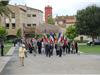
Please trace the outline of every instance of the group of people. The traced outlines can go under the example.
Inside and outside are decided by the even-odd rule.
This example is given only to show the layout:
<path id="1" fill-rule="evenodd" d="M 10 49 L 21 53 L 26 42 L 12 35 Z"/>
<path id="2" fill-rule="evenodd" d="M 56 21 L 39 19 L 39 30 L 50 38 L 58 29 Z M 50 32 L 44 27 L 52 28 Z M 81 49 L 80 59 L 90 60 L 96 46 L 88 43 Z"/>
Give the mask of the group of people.
<path id="1" fill-rule="evenodd" d="M 28 52 L 31 54 L 35 54 L 33 55 L 36 56 L 36 54 L 44 54 L 48 57 L 50 57 L 54 55 L 55 54 L 60 57 L 63 55 L 68 54 L 75 53 L 73 54 L 78 53 L 78 46 L 77 42 L 73 41 L 73 42 L 68 41 L 67 39 L 64 39 L 61 41 L 59 43 L 57 39 L 54 40 L 54 42 L 49 39 L 48 38 L 48 42 L 47 39 L 41 38 L 38 39 L 34 38 L 29 38 L 27 39 L 23 39 L 21 42 L 22 44 L 20 48 L 19 49 L 19 57 L 22 57 L 20 59 L 23 66 L 23 62 L 25 55 L 25 53 Z"/>
<path id="2" fill-rule="evenodd" d="M 53 53 L 56 52 L 56 55 L 60 57 L 64 54 L 77 53 L 78 53 L 78 46 L 77 42 L 74 42 L 76 41 L 71 42 L 66 39 L 63 40 L 59 42 L 58 43 L 57 38 L 53 43 L 49 38 L 49 41 L 45 41 L 45 39 L 41 38 L 38 39 L 34 38 L 30 38 L 26 39 L 22 42 L 24 43 L 26 48 L 29 52 L 30 54 L 33 53 L 36 57 L 37 52 L 39 54 L 43 54 L 43 53 L 48 57 L 50 57 L 55 54 Z"/>

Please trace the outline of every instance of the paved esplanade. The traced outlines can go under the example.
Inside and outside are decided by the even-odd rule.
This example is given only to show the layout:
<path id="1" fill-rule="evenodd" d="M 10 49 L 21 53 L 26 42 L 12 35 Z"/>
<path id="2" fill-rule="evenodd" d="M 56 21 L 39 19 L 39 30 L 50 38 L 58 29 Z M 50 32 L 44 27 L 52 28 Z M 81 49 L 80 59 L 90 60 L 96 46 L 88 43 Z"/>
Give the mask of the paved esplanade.
<path id="1" fill-rule="evenodd" d="M 18 49 L 17 47 L 13 55 L 11 60 L 6 66 L 2 72 L 2 74 L 0 75 L 26 75 L 41 74 L 100 74 L 100 55 L 84 55 L 82 54 L 78 55 L 74 54 L 76 55 L 70 54 L 72 55 L 66 55 L 61 57 L 55 56 L 55 55 L 50 58 L 45 56 L 46 55 L 39 55 L 35 56 L 28 54 L 28 56 L 25 60 L 25 64 L 24 68 L 23 66 L 20 66 L 18 55 Z"/>

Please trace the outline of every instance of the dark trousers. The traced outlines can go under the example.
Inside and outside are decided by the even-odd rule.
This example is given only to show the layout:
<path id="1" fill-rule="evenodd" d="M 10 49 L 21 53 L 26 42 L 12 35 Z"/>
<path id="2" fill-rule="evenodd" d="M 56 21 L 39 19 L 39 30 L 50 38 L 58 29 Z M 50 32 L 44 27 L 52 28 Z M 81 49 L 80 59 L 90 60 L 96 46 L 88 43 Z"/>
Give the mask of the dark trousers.
<path id="1" fill-rule="evenodd" d="M 63 46 L 63 52 L 69 53 L 69 50 L 68 45 L 64 45 L 66 46 Z"/>
<path id="2" fill-rule="evenodd" d="M 66 45 L 65 48 L 66 53 L 68 53 L 69 55 L 70 51 L 70 46 Z"/>
<path id="3" fill-rule="evenodd" d="M 78 48 L 76 46 L 76 53 L 78 53 Z"/>
<path id="4" fill-rule="evenodd" d="M 59 55 L 59 50 L 56 50 L 56 55 Z"/>
<path id="5" fill-rule="evenodd" d="M 50 57 L 51 56 L 51 52 L 49 48 L 48 50 L 48 56 Z"/>
<path id="6" fill-rule="evenodd" d="M 48 47 L 47 43 L 45 46 L 45 53 L 47 57 L 49 53 Z"/>
<path id="7" fill-rule="evenodd" d="M 41 54 L 41 47 L 38 47 L 38 53 Z"/>
<path id="8" fill-rule="evenodd" d="M 60 47 L 57 47 L 56 51 L 56 55 L 59 55 Z"/>
<path id="9" fill-rule="evenodd" d="M 47 48 L 46 51 L 46 56 L 50 56 L 49 57 L 51 56 L 50 49 Z"/>
<path id="10" fill-rule="evenodd" d="M 63 56 L 62 55 L 63 47 L 60 47 L 59 53 L 59 57 Z"/>
<path id="11" fill-rule="evenodd" d="M 66 45 L 64 45 L 63 48 L 63 54 L 66 50 Z"/>
<path id="12" fill-rule="evenodd" d="M 32 53 L 33 49 L 31 46 L 29 49 L 29 53 Z"/>
<path id="13" fill-rule="evenodd" d="M 64 51 L 63 49 L 64 53 L 66 50 L 66 53 L 70 53 L 70 46 L 66 45 L 63 47 Z"/>
<path id="14" fill-rule="evenodd" d="M 53 49 L 54 48 L 50 49 L 50 54 L 53 55 Z"/>
<path id="15" fill-rule="evenodd" d="M 1 50 L 1 56 L 4 56 L 4 52 L 2 47 Z"/>
<path id="16" fill-rule="evenodd" d="M 70 52 L 70 46 L 67 46 L 68 52 L 69 54 Z"/>
<path id="17" fill-rule="evenodd" d="M 50 47 L 49 45 L 46 45 L 46 49 L 45 47 L 46 51 L 45 49 L 46 55 L 47 56 L 51 57 L 49 56 L 51 56 Z"/>

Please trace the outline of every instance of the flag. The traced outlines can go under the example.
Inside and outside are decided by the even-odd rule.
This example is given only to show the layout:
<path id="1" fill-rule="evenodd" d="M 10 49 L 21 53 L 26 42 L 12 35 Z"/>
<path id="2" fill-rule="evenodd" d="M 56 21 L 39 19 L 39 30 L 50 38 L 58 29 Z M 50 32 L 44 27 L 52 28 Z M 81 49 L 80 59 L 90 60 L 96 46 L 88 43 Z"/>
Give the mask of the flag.
<path id="1" fill-rule="evenodd" d="M 54 42 L 54 35 L 51 31 L 50 33 L 50 41 L 51 43 Z"/>
<path id="2" fill-rule="evenodd" d="M 58 43 L 63 41 L 63 33 L 61 31 L 58 35 Z"/>
<path id="3" fill-rule="evenodd" d="M 46 34 L 44 34 L 44 40 L 45 42 L 49 42 L 49 41 Z"/>

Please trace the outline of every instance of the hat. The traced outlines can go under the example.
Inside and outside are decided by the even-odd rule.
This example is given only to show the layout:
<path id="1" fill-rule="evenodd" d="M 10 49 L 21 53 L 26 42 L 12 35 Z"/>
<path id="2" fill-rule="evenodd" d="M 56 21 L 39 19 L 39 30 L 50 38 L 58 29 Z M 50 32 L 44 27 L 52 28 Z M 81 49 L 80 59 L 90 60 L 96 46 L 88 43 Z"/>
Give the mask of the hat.
<path id="1" fill-rule="evenodd" d="M 24 43 L 23 45 L 22 43 L 22 47 L 25 47 Z"/>

